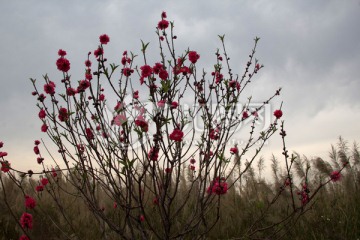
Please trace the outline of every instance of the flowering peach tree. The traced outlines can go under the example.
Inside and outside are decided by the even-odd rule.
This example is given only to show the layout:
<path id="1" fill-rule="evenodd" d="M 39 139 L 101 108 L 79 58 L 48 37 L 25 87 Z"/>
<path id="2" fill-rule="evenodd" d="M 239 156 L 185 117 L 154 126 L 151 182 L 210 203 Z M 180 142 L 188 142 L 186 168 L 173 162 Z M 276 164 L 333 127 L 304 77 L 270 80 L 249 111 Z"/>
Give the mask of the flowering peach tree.
<path id="1" fill-rule="evenodd" d="M 251 109 L 252 99 L 244 97 L 245 90 L 262 67 L 254 55 L 259 38 L 255 38 L 254 45 L 242 75 L 233 74 L 224 42 L 224 36 L 219 36 L 223 48 L 215 52 L 211 75 L 196 67 L 202 56 L 194 49 L 176 52 L 175 47 L 174 23 L 168 20 L 164 11 L 156 28 L 159 48 L 159 57 L 157 61 L 149 62 L 147 54 L 148 43 L 142 43 L 141 56 L 124 51 L 118 63 L 108 64 L 106 47 L 110 42 L 110 37 L 104 33 L 96 50 L 88 53 L 84 66 L 84 79 L 75 81 L 70 75 L 71 65 L 65 50 L 59 50 L 56 66 L 61 74 L 61 81 L 56 81 L 46 75 L 42 84 L 31 78 L 34 88 L 32 95 L 37 98 L 38 116 L 41 122 L 40 130 L 49 136 L 59 153 L 47 153 L 51 157 L 46 158 L 47 146 L 36 139 L 33 150 L 42 171 L 20 172 L 21 179 L 16 179 L 9 162 L 5 160 L 7 152 L 0 152 L 1 168 L 21 189 L 24 178 L 41 175 L 32 192 L 23 192 L 26 211 L 19 217 L 15 215 L 24 234 L 20 239 L 30 239 L 33 226 L 33 215 L 37 205 L 36 200 L 47 194 L 57 203 L 58 211 L 66 218 L 66 210 L 60 204 L 62 195 L 71 195 L 81 199 L 100 224 L 102 231 L 115 233 L 124 239 L 168 239 L 189 237 L 200 238 L 206 235 L 219 220 L 221 202 L 230 188 L 239 188 L 238 182 L 251 165 L 267 141 L 278 129 L 278 121 L 282 116 L 281 108 L 274 111 L 270 125 L 263 131 L 255 132 L 260 113 L 280 92 L 281 88 L 256 107 Z M 237 137 L 234 133 L 247 121 L 250 132 L 247 141 L 241 148 L 230 140 Z M 284 144 L 284 155 L 289 164 L 284 187 L 292 185 L 290 168 L 293 161 L 289 158 Z M 303 205 L 309 201 L 308 192 L 304 189 L 300 193 Z M 249 161 L 244 169 L 240 169 L 240 161 L 246 157 Z M 73 185 L 71 190 L 61 188 L 64 181 Z M 339 171 L 331 174 L 333 181 L 340 178 Z M 76 236 L 76 231 L 70 227 L 69 231 Z M 286 135 L 282 124 L 281 135 Z M 137 57 L 142 64 L 136 66 Z"/>

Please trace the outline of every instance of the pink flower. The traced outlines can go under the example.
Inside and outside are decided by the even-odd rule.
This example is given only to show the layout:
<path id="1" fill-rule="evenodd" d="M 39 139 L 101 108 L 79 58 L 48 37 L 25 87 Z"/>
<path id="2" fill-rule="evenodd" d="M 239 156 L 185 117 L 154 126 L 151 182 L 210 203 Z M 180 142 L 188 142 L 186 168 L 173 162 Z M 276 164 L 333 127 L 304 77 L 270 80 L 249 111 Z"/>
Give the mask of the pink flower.
<path id="1" fill-rule="evenodd" d="M 118 101 L 115 107 L 114 108 L 115 111 L 118 112 L 122 109 L 124 108 L 124 104 Z"/>
<path id="2" fill-rule="evenodd" d="M 38 192 L 42 192 L 44 189 L 43 185 L 39 185 L 35 187 L 37 188 L 35 190 Z"/>
<path id="3" fill-rule="evenodd" d="M 281 118 L 283 114 L 281 110 L 276 110 L 274 111 L 274 115 L 277 119 Z"/>
<path id="4" fill-rule="evenodd" d="M 330 176 L 331 180 L 334 182 L 339 181 L 341 178 L 341 173 L 338 171 L 333 171 Z"/>
<path id="5" fill-rule="evenodd" d="M 139 91 L 134 91 L 133 93 L 133 97 L 134 99 L 138 99 L 139 97 Z"/>
<path id="6" fill-rule="evenodd" d="M 46 113 L 44 109 L 41 109 L 39 113 L 39 117 L 40 119 L 44 119 L 46 117 Z"/>
<path id="7" fill-rule="evenodd" d="M 107 44 L 110 40 L 109 36 L 106 34 L 104 34 L 100 36 L 99 39 L 101 44 Z"/>
<path id="8" fill-rule="evenodd" d="M 139 215 L 141 216 L 139 218 L 140 222 L 144 222 L 145 218 L 143 215 Z"/>
<path id="9" fill-rule="evenodd" d="M 190 170 L 194 171 L 195 170 L 195 166 L 193 165 L 191 165 L 190 168 Z"/>
<path id="10" fill-rule="evenodd" d="M 10 169 L 10 163 L 8 161 L 5 161 L 1 162 L 1 171 L 5 173 L 9 171 Z"/>
<path id="11" fill-rule="evenodd" d="M 167 27 L 168 29 L 169 23 L 167 20 L 164 19 L 160 21 L 159 20 L 158 27 L 160 30 L 165 30 Z"/>
<path id="12" fill-rule="evenodd" d="M 127 122 L 127 118 L 126 118 L 125 114 L 121 114 L 117 115 L 114 119 L 114 123 L 115 125 L 120 126 Z"/>
<path id="13" fill-rule="evenodd" d="M 230 152 L 231 154 L 235 154 L 238 153 L 238 148 L 236 147 L 232 147 L 234 148 L 230 148 Z"/>
<path id="14" fill-rule="evenodd" d="M 65 51 L 61 49 L 58 50 L 58 55 L 62 57 L 63 57 L 67 54 L 66 51 Z"/>
<path id="15" fill-rule="evenodd" d="M 195 164 L 196 162 L 196 160 L 195 159 L 191 159 L 190 162 L 191 164 Z"/>
<path id="16" fill-rule="evenodd" d="M 162 18 L 167 18 L 167 15 L 165 11 L 163 11 L 161 15 Z"/>
<path id="17" fill-rule="evenodd" d="M 8 155 L 8 153 L 6 152 L 0 152 L 0 157 L 4 157 Z"/>
<path id="18" fill-rule="evenodd" d="M 52 95 L 55 94 L 55 90 L 56 84 L 55 86 L 54 82 L 50 81 L 49 83 L 44 85 L 44 89 L 45 93 Z"/>
<path id="19" fill-rule="evenodd" d="M 200 57 L 200 55 L 195 51 L 190 51 L 188 55 L 189 57 L 190 62 L 194 64 L 195 64 Z"/>
<path id="20" fill-rule="evenodd" d="M 48 126 L 44 123 L 41 127 L 41 131 L 43 132 L 47 132 L 48 128 Z"/>
<path id="21" fill-rule="evenodd" d="M 26 208 L 31 209 L 35 208 L 36 204 L 36 203 L 35 199 L 27 195 L 25 195 L 25 206 Z"/>
<path id="22" fill-rule="evenodd" d="M 104 101 L 105 99 L 105 95 L 104 94 L 100 94 L 99 97 L 99 101 Z"/>
<path id="23" fill-rule="evenodd" d="M 63 72 L 68 72 L 70 69 L 70 64 L 69 60 L 63 57 L 60 57 L 56 62 L 56 63 L 58 70 L 62 71 Z"/>
<path id="24" fill-rule="evenodd" d="M 174 129 L 172 133 L 170 134 L 169 138 L 174 141 L 179 142 L 181 142 L 184 135 L 184 133 L 179 129 Z"/>
<path id="25" fill-rule="evenodd" d="M 167 173 L 171 173 L 172 172 L 172 168 L 165 168 L 165 172 Z"/>
<path id="26" fill-rule="evenodd" d="M 158 100 L 157 106 L 160 108 L 164 108 L 165 104 L 165 100 L 160 100 L 159 102 Z"/>
<path id="27" fill-rule="evenodd" d="M 61 108 L 59 109 L 59 113 L 58 117 L 61 122 L 67 121 L 69 116 L 68 117 L 68 112 L 66 108 Z"/>
<path id="28" fill-rule="evenodd" d="M 42 178 L 41 180 L 41 184 L 44 186 L 46 186 L 49 182 L 50 181 L 46 178 Z"/>
<path id="29" fill-rule="evenodd" d="M 4 145 L 4 143 L 0 141 L 0 147 L 1 149 Z"/>
<path id="30" fill-rule="evenodd" d="M 20 219 L 20 223 L 22 227 L 28 229 L 32 229 L 33 227 L 33 218 L 31 214 L 24 212 L 26 213 L 23 213 Z"/>
<path id="31" fill-rule="evenodd" d="M 141 71 L 141 76 L 145 78 L 148 77 L 150 77 L 153 72 L 152 68 L 148 65 L 145 65 L 140 67 Z"/>

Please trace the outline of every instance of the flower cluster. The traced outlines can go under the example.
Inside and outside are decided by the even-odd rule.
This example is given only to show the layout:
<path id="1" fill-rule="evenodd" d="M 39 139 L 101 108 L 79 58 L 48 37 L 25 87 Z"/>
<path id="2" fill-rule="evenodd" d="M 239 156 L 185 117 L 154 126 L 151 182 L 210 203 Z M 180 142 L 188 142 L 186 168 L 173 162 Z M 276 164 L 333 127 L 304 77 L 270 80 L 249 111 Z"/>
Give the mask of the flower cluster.
<path id="1" fill-rule="evenodd" d="M 0 159 L 1 167 L 1 171 L 5 173 L 9 171 L 10 169 L 10 163 L 7 161 L 3 159 L 4 157 L 8 155 L 8 154 L 9 153 L 5 152 L 0 151 L 0 158 L 2 158 L 3 160 L 1 161 Z M 2 148 L 4 144 L 4 143 L 0 141 L 0 148 Z"/>
<path id="2" fill-rule="evenodd" d="M 207 190 L 207 193 L 210 194 L 222 195 L 227 193 L 228 189 L 228 185 L 225 180 L 225 178 L 222 178 L 218 177 L 214 179 L 214 180 L 210 185 Z"/>

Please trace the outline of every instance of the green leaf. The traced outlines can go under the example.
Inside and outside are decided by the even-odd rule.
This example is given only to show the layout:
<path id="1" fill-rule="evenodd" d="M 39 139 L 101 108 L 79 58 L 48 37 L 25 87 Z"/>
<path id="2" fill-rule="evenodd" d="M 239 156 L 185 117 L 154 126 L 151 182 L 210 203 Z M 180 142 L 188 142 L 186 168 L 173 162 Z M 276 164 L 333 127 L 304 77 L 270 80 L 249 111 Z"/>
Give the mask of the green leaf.
<path id="1" fill-rule="evenodd" d="M 145 44 L 141 39 L 142 47 L 141 51 L 144 53 L 145 53 L 147 46 L 148 48 L 149 42 Z"/>

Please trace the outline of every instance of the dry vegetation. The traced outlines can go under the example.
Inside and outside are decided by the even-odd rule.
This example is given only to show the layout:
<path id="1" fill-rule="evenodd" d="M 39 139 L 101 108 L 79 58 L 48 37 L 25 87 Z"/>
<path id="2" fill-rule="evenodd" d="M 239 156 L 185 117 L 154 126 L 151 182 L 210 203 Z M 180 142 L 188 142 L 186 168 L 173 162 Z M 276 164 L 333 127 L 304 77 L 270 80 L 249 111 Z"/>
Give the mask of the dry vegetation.
<path id="1" fill-rule="evenodd" d="M 291 207 L 292 203 L 289 188 L 284 185 L 286 173 L 279 167 L 279 160 L 275 158 L 271 159 L 273 175 L 272 179 L 262 177 L 264 159 L 259 160 L 258 165 L 247 172 L 241 180 L 241 187 L 238 183 L 233 185 L 226 195 L 216 196 L 222 198 L 220 206 L 213 206 L 212 212 L 207 212 L 207 217 L 215 216 L 218 207 L 221 213 L 219 222 L 207 235 L 206 239 L 338 239 L 360 239 L 360 196 L 359 192 L 360 174 L 360 157 L 358 145 L 349 146 L 344 140 L 340 139 L 336 147 L 332 146 L 329 158 L 325 160 L 319 158 L 309 159 L 296 153 L 294 184 L 298 187 L 306 178 L 310 192 L 315 191 L 320 184 L 328 181 L 331 172 L 340 168 L 344 163 L 349 162 L 341 173 L 341 180 L 326 185 L 308 204 L 293 215 L 290 221 L 280 222 L 292 211 Z M 13 213 L 17 220 L 25 209 L 24 202 L 24 193 L 34 196 L 37 201 L 37 207 L 32 210 L 34 218 L 34 228 L 31 234 L 32 239 L 118 239 L 117 235 L 109 230 L 105 222 L 98 220 L 85 204 L 83 200 L 77 196 L 63 195 L 59 188 L 72 193 L 75 189 L 62 175 L 57 178 L 58 184 L 50 183 L 44 192 L 37 194 L 34 190 L 37 183 L 35 179 L 26 177 L 22 182 L 24 191 L 23 193 L 3 172 L 1 176 L 3 181 L 6 195 L 2 194 L 0 201 L 0 233 L 1 239 L 18 239 L 21 234 L 21 230 L 14 219 Z M 99 211 L 103 211 L 111 220 L 121 225 L 123 213 L 120 208 L 114 208 L 114 203 L 97 187 L 99 199 Z M 153 212 L 154 217 L 138 224 L 144 224 L 148 221 L 157 222 L 157 208 L 151 196 L 147 196 L 145 191 L 147 211 Z M 190 200 L 182 214 L 174 224 L 182 225 L 181 218 L 186 219 L 196 208 L 196 202 Z M 180 191 L 185 191 L 187 182 L 191 180 L 183 177 Z M 194 238 L 197 234 L 195 230 L 189 239 Z M 59 205 L 63 209 L 64 215 L 58 209 Z M 7 203 L 13 212 L 8 211 Z M 229 186 L 233 179 L 228 179 Z"/>

